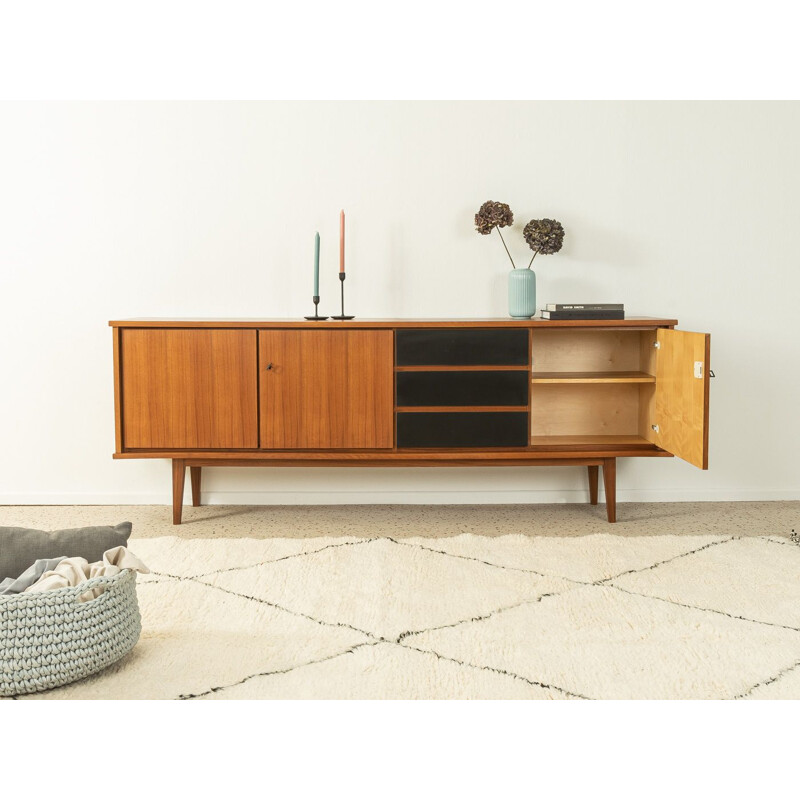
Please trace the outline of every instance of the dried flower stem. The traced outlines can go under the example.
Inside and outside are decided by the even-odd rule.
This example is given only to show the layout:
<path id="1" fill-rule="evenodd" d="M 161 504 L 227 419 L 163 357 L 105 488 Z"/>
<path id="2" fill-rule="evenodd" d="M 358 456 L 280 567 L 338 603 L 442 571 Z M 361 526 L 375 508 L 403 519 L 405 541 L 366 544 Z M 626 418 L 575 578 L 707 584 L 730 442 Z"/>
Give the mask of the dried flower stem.
<path id="1" fill-rule="evenodd" d="M 528 266 L 527 269 L 530 269 L 532 265 L 533 261 L 539 252 L 538 248 L 534 253 Z"/>
<path id="2" fill-rule="evenodd" d="M 497 227 L 496 230 L 500 236 L 501 240 L 511 262 L 514 269 L 516 269 L 515 264 L 507 247 L 499 227 Z"/>

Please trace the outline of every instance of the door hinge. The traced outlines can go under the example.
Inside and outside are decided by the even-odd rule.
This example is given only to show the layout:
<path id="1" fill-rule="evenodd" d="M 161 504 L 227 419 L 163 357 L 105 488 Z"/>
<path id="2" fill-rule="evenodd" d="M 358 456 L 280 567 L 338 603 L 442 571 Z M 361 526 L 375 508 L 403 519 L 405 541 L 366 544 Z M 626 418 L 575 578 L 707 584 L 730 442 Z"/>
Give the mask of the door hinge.
<path id="1" fill-rule="evenodd" d="M 651 428 L 654 432 L 659 433 L 660 431 L 658 423 L 653 425 L 651 425 Z"/>
<path id="2" fill-rule="evenodd" d="M 653 343 L 653 347 L 656 349 L 661 349 L 661 343 L 657 341 Z"/>

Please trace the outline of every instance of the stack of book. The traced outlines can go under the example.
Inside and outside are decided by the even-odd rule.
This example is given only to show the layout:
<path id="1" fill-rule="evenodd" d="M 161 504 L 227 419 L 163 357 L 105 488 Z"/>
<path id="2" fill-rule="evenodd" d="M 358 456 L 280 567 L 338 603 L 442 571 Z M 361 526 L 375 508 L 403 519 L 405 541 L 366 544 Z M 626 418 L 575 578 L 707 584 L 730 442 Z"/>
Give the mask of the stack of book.
<path id="1" fill-rule="evenodd" d="M 541 312 L 542 319 L 557 320 L 621 320 L 625 318 L 624 304 L 594 303 L 586 303 L 584 304 L 548 304 Z"/>

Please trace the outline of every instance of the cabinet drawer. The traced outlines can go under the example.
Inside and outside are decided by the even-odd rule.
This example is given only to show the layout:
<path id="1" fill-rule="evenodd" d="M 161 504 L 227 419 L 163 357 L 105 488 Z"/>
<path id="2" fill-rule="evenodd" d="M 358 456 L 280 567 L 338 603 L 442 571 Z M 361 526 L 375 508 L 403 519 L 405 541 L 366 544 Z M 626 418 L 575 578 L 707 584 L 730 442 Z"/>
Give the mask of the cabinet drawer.
<path id="1" fill-rule="evenodd" d="M 523 366 L 528 364 L 528 329 L 405 329 L 396 331 L 396 366 L 421 366 L 436 365 L 459 366 Z"/>
<path id="2" fill-rule="evenodd" d="M 529 436 L 527 412 L 397 412 L 397 447 L 402 448 L 527 447 Z"/>
<path id="3" fill-rule="evenodd" d="M 511 371 L 489 371 L 397 372 L 396 377 L 396 406 L 526 406 L 528 402 L 528 393 L 530 376 L 527 370 Z"/>

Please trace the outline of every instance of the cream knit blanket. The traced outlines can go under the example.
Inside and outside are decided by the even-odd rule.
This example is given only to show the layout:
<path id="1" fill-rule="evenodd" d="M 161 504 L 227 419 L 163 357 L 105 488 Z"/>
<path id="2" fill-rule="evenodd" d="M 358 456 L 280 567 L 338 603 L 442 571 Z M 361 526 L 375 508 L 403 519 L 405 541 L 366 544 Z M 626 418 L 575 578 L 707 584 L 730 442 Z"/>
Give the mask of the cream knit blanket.
<path id="1" fill-rule="evenodd" d="M 112 576 L 127 568 L 142 573 L 150 573 L 149 569 L 138 557 L 121 545 L 104 552 L 102 560 L 90 564 L 85 558 L 71 557 L 63 559 L 54 569 L 44 572 L 36 582 L 24 590 L 26 593 L 48 591 L 77 585 L 90 579 L 101 576 Z M 102 587 L 96 587 L 79 596 L 83 602 L 93 599 L 102 593 Z"/>

